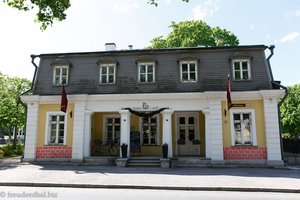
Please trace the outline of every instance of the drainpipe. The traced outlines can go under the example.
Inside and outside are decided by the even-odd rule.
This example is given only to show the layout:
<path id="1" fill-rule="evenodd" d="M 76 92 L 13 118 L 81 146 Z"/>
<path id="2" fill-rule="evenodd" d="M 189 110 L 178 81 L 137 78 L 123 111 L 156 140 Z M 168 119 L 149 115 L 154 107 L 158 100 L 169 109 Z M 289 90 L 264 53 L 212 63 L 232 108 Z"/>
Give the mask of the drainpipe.
<path id="1" fill-rule="evenodd" d="M 287 87 L 284 86 L 279 83 L 281 82 L 275 81 L 274 82 L 273 74 L 271 69 L 270 58 L 274 55 L 274 51 L 275 45 L 271 45 L 267 48 L 270 50 L 270 54 L 267 58 L 268 66 L 270 74 L 272 87 L 275 86 L 278 88 L 281 88 L 285 90 L 285 94 L 283 98 L 280 101 L 277 106 L 278 111 L 278 115 L 279 133 L 280 138 L 281 156 L 282 161 L 284 158 L 283 150 L 282 133 L 282 128 L 281 117 L 280 108 L 282 104 L 287 97 L 288 95 L 288 91 Z"/>

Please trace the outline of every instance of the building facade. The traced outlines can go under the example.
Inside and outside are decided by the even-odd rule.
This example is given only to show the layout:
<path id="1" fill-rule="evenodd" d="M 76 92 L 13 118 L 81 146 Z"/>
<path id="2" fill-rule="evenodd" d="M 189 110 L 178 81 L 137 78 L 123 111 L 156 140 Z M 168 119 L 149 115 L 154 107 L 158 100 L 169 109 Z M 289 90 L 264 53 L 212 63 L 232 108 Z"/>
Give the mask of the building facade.
<path id="1" fill-rule="evenodd" d="M 28 107 L 24 160 L 62 160 L 81 162 L 91 157 L 104 157 L 117 158 L 121 157 L 120 144 L 127 144 L 127 157 L 162 157 L 162 144 L 168 144 L 168 158 L 189 159 L 192 163 L 199 159 L 206 160 L 209 164 L 246 163 L 273 165 L 282 165 L 279 124 L 278 103 L 285 94 L 285 90 L 275 87 L 269 60 L 265 55 L 268 47 L 262 45 L 223 47 L 126 50 L 116 50 L 112 47 L 107 51 L 74 53 L 44 54 L 33 56 L 33 65 L 35 56 L 40 58 L 31 95 L 23 95 L 22 100 Z M 62 85 L 64 85 L 68 100 L 68 107 L 66 113 L 60 111 Z M 228 75 L 230 75 L 232 101 L 234 106 L 228 110 L 227 105 L 226 92 L 228 81 Z"/>

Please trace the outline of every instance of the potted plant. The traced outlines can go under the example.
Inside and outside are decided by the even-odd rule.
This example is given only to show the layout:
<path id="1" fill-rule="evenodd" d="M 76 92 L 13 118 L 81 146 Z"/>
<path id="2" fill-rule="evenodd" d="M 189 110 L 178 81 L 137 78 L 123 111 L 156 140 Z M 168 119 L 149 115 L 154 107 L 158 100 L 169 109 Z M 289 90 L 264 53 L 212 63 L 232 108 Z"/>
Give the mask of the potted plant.
<path id="1" fill-rule="evenodd" d="M 162 146 L 162 150 L 163 158 L 167 158 L 168 156 L 168 144 L 166 143 L 165 142 Z"/>
<path id="2" fill-rule="evenodd" d="M 2 150 L 0 150 L 0 159 L 3 158 L 4 154 L 4 151 Z"/>
<path id="3" fill-rule="evenodd" d="M 127 158 L 127 153 L 128 145 L 124 143 L 121 145 L 121 150 L 122 158 Z"/>

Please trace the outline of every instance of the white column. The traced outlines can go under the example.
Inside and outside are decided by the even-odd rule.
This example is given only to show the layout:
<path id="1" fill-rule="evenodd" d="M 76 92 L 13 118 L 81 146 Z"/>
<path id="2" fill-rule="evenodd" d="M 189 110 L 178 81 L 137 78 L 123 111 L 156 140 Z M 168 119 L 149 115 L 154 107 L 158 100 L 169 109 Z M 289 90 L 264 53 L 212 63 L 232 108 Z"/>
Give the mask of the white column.
<path id="1" fill-rule="evenodd" d="M 217 164 L 221 163 L 220 164 L 224 163 L 223 150 L 223 145 L 222 124 L 222 116 L 221 99 L 209 99 L 209 108 L 210 112 L 209 117 L 210 118 L 205 121 L 209 121 L 210 145 L 210 154 L 212 162 L 213 163 Z"/>
<path id="2" fill-rule="evenodd" d="M 209 109 L 205 109 L 201 112 L 203 112 L 205 116 L 205 146 L 206 158 L 211 158 L 211 146 L 210 129 L 211 129 L 210 126 L 210 113 Z"/>
<path id="3" fill-rule="evenodd" d="M 173 112 L 173 110 L 168 109 L 163 111 L 162 110 L 163 121 L 162 140 L 162 144 L 168 144 L 168 157 L 171 158 L 172 158 L 173 154 L 172 141 L 172 121 L 171 117 Z"/>
<path id="4" fill-rule="evenodd" d="M 130 112 L 127 110 L 120 110 L 119 112 L 121 116 L 121 130 L 120 141 L 120 145 L 124 144 L 123 143 L 128 145 L 127 153 L 127 157 L 130 157 Z M 120 157 L 122 156 L 121 153 L 122 153 L 120 149 Z"/>
<path id="5" fill-rule="evenodd" d="M 27 114 L 26 133 L 24 157 L 23 161 L 31 161 L 35 160 L 36 156 L 37 132 L 38 134 L 38 123 L 39 115 L 38 117 L 39 110 L 39 106 L 38 102 L 28 102 L 27 105 Z"/>
<path id="6" fill-rule="evenodd" d="M 91 111 L 87 111 L 86 109 L 85 114 L 85 122 L 84 126 L 85 124 L 84 139 L 84 155 L 82 156 L 87 157 L 91 156 L 90 155 L 91 149 L 91 118 L 93 113 Z"/>
<path id="7" fill-rule="evenodd" d="M 86 102 L 84 101 L 77 101 L 76 103 L 75 101 L 74 112 L 74 119 L 73 136 L 72 155 L 72 161 L 82 161 L 83 159 L 83 153 L 84 141 L 85 121 L 85 112 Z"/>
<path id="8" fill-rule="evenodd" d="M 280 140 L 281 140 L 279 131 L 278 110 L 278 106 L 277 108 L 278 103 L 277 99 L 273 97 L 265 97 L 264 100 L 264 105 L 265 125 L 266 140 L 267 152 L 267 159 L 268 164 L 273 165 L 283 165 L 283 162 L 281 156 L 281 151 Z"/>

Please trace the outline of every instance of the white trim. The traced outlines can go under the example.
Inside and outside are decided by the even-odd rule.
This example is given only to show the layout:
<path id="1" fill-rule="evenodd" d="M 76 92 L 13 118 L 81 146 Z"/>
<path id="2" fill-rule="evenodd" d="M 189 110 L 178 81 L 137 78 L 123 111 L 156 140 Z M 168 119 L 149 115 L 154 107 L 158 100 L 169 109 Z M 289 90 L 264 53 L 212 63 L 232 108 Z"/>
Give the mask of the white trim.
<path id="1" fill-rule="evenodd" d="M 68 85 L 69 79 L 69 65 L 56 65 L 54 66 L 53 67 L 53 79 L 52 81 L 53 85 L 58 86 L 63 85 L 62 83 L 62 69 L 65 68 L 67 69 L 66 79 L 66 83 L 64 85 Z M 58 84 L 55 83 L 56 77 L 56 69 L 59 68 L 60 70 L 59 79 L 60 79 Z"/>
<path id="2" fill-rule="evenodd" d="M 138 83 L 155 83 L 156 81 L 155 76 L 156 78 L 156 73 L 155 75 L 156 71 L 155 69 L 156 67 L 155 62 L 139 62 L 138 65 Z M 145 82 L 141 82 L 140 77 L 140 71 L 141 65 L 145 65 Z M 148 81 L 148 65 L 152 65 L 153 67 L 153 76 L 152 74 L 153 81 L 151 82 Z"/>
<path id="3" fill-rule="evenodd" d="M 108 63 L 106 64 L 99 64 L 99 84 L 102 85 L 107 85 L 105 84 L 109 85 L 117 83 L 116 82 L 116 64 L 112 63 Z M 109 82 L 109 67 L 112 66 L 113 66 L 114 72 L 114 74 L 113 83 L 109 83 L 108 80 Z M 106 80 L 107 82 L 106 83 L 102 83 L 102 70 L 103 66 L 107 67 Z"/>
<path id="4" fill-rule="evenodd" d="M 50 112 L 46 112 L 46 118 L 45 135 L 45 139 L 44 144 L 47 145 L 66 145 L 67 126 L 67 114 L 63 112 L 53 111 L 48 111 Z M 50 121 L 50 115 L 59 115 L 64 116 L 64 140 L 63 144 L 57 144 L 59 143 L 51 144 L 49 143 L 50 139 L 50 130 L 51 126 Z"/>
<path id="5" fill-rule="evenodd" d="M 157 125 L 156 129 L 157 128 L 156 132 L 157 132 L 156 140 L 156 144 L 155 145 L 151 144 L 143 144 L 143 139 L 142 124 L 142 117 L 139 117 L 139 131 L 141 136 L 140 139 L 140 144 L 143 146 L 156 146 L 160 145 L 160 135 L 161 137 L 160 130 L 160 119 L 159 114 L 155 115 L 152 117 L 157 117 Z"/>
<path id="6" fill-rule="evenodd" d="M 109 118 L 120 118 L 120 135 L 121 133 L 121 115 L 103 115 L 103 128 L 104 134 L 102 136 L 102 142 L 106 142 L 107 140 L 107 134 L 106 119 Z M 121 135 L 120 136 L 121 138 Z"/>
<path id="7" fill-rule="evenodd" d="M 232 62 L 232 66 L 233 80 L 242 81 L 252 80 L 251 71 L 251 63 L 250 59 L 233 59 Z M 248 75 L 248 79 L 243 79 L 243 71 L 241 63 L 243 62 L 247 62 Z M 241 77 L 240 79 L 236 79 L 235 74 L 235 69 L 234 64 L 235 62 L 239 62 L 240 66 L 240 77 Z"/>
<path id="8" fill-rule="evenodd" d="M 190 60 L 192 61 L 180 61 L 179 65 L 180 71 L 180 82 L 185 83 L 194 83 L 198 82 L 198 65 L 197 61 Z M 182 64 L 187 64 L 188 66 L 188 80 L 186 81 L 185 82 L 182 78 Z M 191 63 L 195 64 L 195 80 L 190 80 L 190 65 Z"/>
<path id="9" fill-rule="evenodd" d="M 254 109 L 231 109 L 230 112 L 230 118 L 231 136 L 231 145 L 234 146 L 257 146 L 257 141 L 256 128 L 255 111 Z M 251 113 L 251 134 L 252 144 L 250 145 L 244 144 L 240 145 L 236 145 L 234 135 L 235 135 L 234 128 L 234 121 L 233 114 L 239 114 L 241 113 Z"/>

